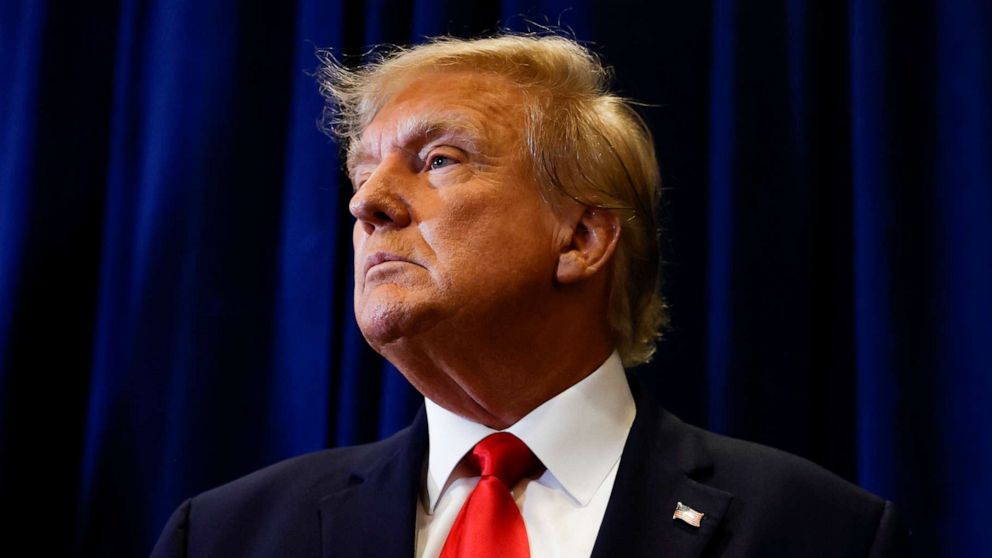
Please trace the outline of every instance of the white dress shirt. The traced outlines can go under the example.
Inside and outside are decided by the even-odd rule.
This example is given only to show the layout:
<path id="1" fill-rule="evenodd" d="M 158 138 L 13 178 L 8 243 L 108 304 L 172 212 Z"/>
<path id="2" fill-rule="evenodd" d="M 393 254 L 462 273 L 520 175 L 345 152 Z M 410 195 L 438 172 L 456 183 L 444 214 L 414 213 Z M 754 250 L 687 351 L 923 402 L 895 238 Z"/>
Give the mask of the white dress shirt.
<path id="1" fill-rule="evenodd" d="M 619 356 L 615 351 L 595 372 L 535 409 L 506 430 L 524 441 L 546 468 L 538 477 L 522 479 L 512 491 L 526 525 L 532 558 L 573 558 L 590 556 L 609 500 L 624 445 L 635 416 L 635 406 Z M 437 558 L 462 505 L 480 479 L 462 464 L 462 457 L 484 438 L 497 431 L 451 413 L 428 399 L 426 405 L 429 435 L 428 465 L 417 514 L 416 557 Z"/>

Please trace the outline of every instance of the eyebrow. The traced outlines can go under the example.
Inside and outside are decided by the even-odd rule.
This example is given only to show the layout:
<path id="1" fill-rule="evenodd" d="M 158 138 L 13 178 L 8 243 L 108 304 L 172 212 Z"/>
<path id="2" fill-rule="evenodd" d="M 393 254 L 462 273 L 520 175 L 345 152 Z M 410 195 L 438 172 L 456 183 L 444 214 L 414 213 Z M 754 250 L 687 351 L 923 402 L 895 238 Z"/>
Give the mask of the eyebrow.
<path id="1" fill-rule="evenodd" d="M 484 129 L 470 119 L 457 115 L 445 114 L 441 112 L 416 115 L 401 120 L 396 130 L 396 145 L 403 149 L 414 143 L 426 144 L 439 138 L 451 138 L 460 142 L 465 149 L 473 153 L 479 153 L 486 137 Z M 377 159 L 370 148 L 359 139 L 348 152 L 346 164 L 350 175 L 356 165 Z"/>

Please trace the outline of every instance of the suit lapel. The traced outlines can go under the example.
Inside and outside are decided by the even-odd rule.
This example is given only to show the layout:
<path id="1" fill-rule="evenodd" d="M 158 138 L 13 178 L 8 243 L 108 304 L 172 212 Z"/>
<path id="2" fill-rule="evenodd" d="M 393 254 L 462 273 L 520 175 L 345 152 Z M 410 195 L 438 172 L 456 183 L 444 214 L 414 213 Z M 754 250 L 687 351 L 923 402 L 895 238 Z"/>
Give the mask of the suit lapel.
<path id="1" fill-rule="evenodd" d="M 715 534 L 733 497 L 728 493 L 694 481 L 712 467 L 712 462 L 690 428 L 660 408 L 644 387 L 632 378 L 630 382 L 637 404 L 637 416 L 627 440 L 609 503 L 592 554 L 592 558 L 631 557 L 697 558 Z M 319 502 L 323 558 L 356 557 L 408 558 L 414 554 L 416 512 L 427 440 L 426 416 L 422 409 L 411 427 L 397 436 L 387 450 L 363 461 L 341 487 L 329 493 Z M 678 501 L 705 514 L 698 529 L 672 517 Z"/>
<path id="2" fill-rule="evenodd" d="M 661 410 L 644 388 L 631 378 L 631 387 L 637 403 L 637 415 L 624 449 L 611 497 L 592 554 L 592 558 L 663 556 L 667 558 L 694 558 L 700 555 L 716 531 L 732 498 L 730 494 L 693 480 L 713 466 L 706 451 L 698 442 L 692 430 L 672 415 Z M 672 517 L 679 502 L 705 514 L 699 528 Z"/>
<path id="3" fill-rule="evenodd" d="M 366 465 L 356 467 L 346 485 L 326 495 L 320 502 L 320 512 L 323 558 L 356 557 L 408 558 L 414 554 L 416 511 L 418 505 L 423 462 L 427 447 L 426 417 L 422 408 L 411 427 L 395 439 L 392 449 L 366 461 Z"/>

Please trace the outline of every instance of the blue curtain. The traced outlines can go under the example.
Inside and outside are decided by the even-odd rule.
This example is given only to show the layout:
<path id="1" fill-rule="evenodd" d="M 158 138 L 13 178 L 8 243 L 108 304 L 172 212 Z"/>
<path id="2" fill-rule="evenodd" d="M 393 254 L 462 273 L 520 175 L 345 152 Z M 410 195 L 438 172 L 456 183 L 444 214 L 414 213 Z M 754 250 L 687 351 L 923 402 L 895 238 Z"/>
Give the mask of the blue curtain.
<path id="1" fill-rule="evenodd" d="M 406 425 L 420 401 L 400 375 L 367 348 L 352 320 L 349 192 L 335 145 L 316 130 L 321 104 L 312 76 L 316 47 L 330 47 L 353 63 L 373 44 L 415 42 L 436 34 L 475 35 L 503 27 L 520 30 L 546 24 L 569 29 L 615 67 L 620 93 L 649 104 L 642 111 L 655 133 L 664 180 L 664 287 L 675 320 L 654 361 L 639 373 L 667 406 L 689 422 L 799 453 L 902 506 L 919 556 L 992 556 L 992 541 L 981 532 L 992 524 L 992 355 L 992 5 L 984 0 L 889 2 L 669 2 L 650 7 L 628 0 L 559 2 L 414 0 L 301 0 L 264 6 L 230 0 L 135 1 L 79 6 L 60 1 L 0 1 L 0 500 L 6 510 L 5 541 L 24 540 L 53 555 L 146 555 L 168 515 L 184 498 L 290 455 L 380 438 Z"/>

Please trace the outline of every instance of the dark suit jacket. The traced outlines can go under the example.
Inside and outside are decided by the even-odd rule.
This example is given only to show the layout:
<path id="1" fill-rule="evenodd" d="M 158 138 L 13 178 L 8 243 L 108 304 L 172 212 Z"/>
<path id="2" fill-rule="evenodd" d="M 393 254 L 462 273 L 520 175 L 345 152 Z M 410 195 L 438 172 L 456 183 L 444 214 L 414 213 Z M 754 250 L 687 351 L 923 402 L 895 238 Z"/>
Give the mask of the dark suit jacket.
<path id="1" fill-rule="evenodd" d="M 720 436 L 688 425 L 661 409 L 648 393 L 632 382 L 638 412 L 623 453 L 611 498 L 593 551 L 593 558 L 622 557 L 875 557 L 908 555 L 907 540 L 891 503 L 876 497 L 809 462 L 777 450 Z M 410 427 L 383 441 L 363 446 L 326 450 L 282 462 L 185 501 L 171 517 L 152 553 L 153 558 L 180 556 L 398 557 L 413 558 L 416 508 L 427 445 L 426 419 L 423 409 Z M 706 514 L 698 529 L 671 517 L 678 501 Z"/>

